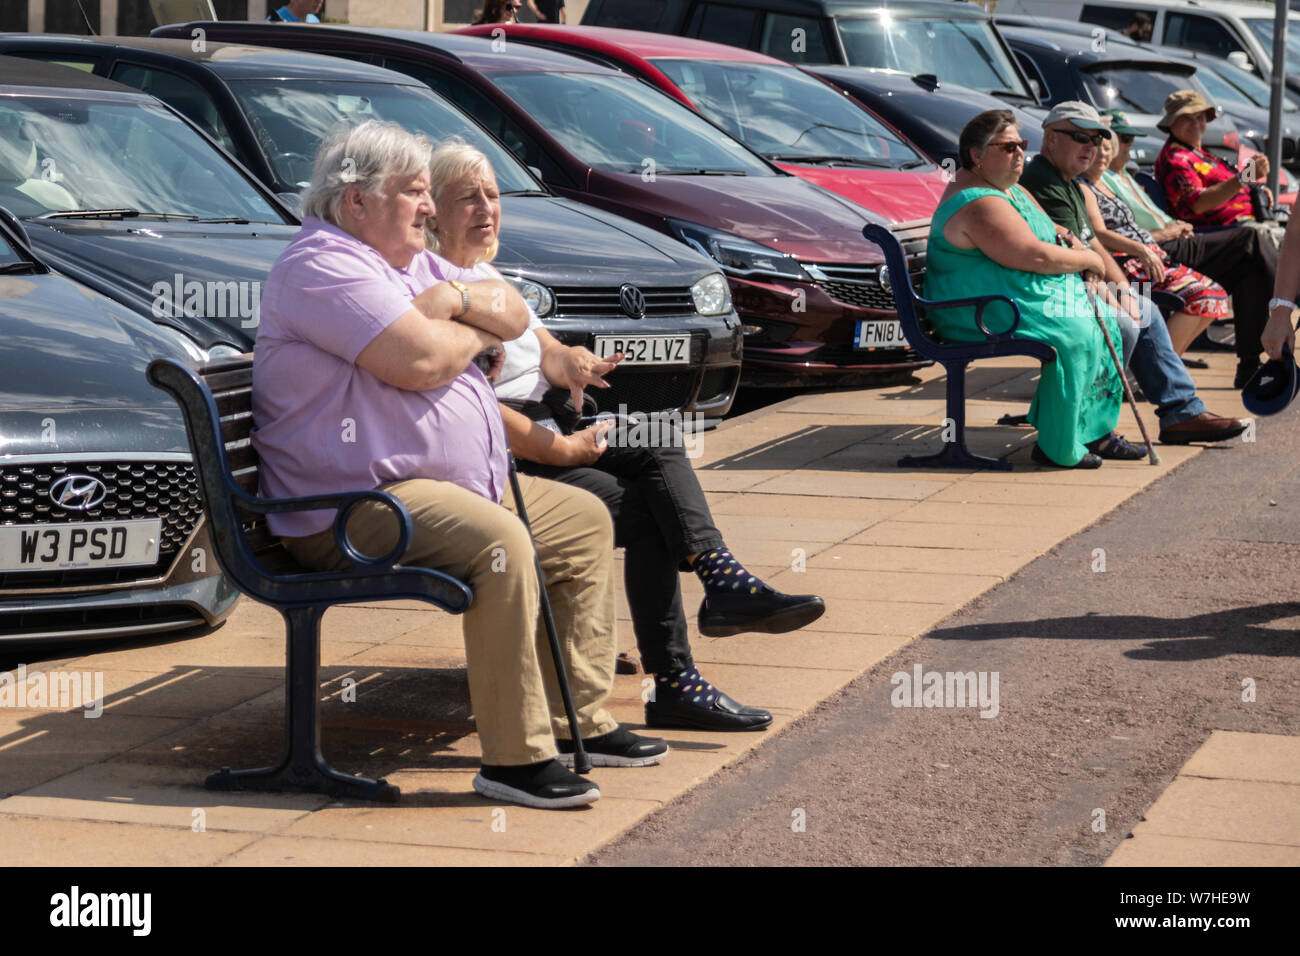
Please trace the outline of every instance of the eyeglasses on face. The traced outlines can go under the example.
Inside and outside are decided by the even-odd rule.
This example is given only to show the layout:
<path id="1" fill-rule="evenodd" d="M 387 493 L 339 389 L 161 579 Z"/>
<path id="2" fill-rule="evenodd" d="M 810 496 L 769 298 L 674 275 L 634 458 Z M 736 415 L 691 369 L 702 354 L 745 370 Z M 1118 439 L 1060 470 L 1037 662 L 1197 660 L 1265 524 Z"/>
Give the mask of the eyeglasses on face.
<path id="1" fill-rule="evenodd" d="M 1094 133 L 1090 134 L 1078 130 L 1057 128 L 1052 131 L 1054 131 L 1068 136 L 1077 143 L 1081 145 L 1090 144 L 1095 147 L 1100 146 L 1103 139 L 1103 134 L 1099 133 Z"/>
<path id="2" fill-rule="evenodd" d="M 994 142 L 990 142 L 987 148 L 994 149 L 999 149 L 1009 155 L 1013 154 L 1018 150 L 1023 152 L 1028 150 L 1029 142 L 1026 140 L 1012 140 L 1014 141 Z"/>

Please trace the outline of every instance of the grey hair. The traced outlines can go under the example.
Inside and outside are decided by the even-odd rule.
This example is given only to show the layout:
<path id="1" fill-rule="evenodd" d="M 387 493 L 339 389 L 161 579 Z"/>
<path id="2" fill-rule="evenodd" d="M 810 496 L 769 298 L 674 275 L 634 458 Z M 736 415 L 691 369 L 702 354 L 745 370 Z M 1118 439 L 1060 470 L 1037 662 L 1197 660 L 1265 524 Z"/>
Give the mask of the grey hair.
<path id="1" fill-rule="evenodd" d="M 424 136 L 411 133 L 397 123 L 372 120 L 355 126 L 344 126 L 333 129 L 323 138 L 317 153 L 311 184 L 303 193 L 303 215 L 315 217 L 337 226 L 345 193 L 350 186 L 355 186 L 372 195 L 381 195 L 384 183 L 391 177 L 413 177 L 427 169 L 433 150 Z"/>
<path id="2" fill-rule="evenodd" d="M 471 175 L 479 175 L 495 179 L 494 172 L 486 155 L 457 136 L 452 136 L 442 142 L 433 152 L 430 163 L 431 191 L 436 207 L 439 195 L 448 186 Z M 441 240 L 437 233 L 435 219 L 426 220 L 426 246 L 436 253 L 441 253 Z M 497 246 L 495 242 L 480 261 L 490 261 L 496 256 Z"/>

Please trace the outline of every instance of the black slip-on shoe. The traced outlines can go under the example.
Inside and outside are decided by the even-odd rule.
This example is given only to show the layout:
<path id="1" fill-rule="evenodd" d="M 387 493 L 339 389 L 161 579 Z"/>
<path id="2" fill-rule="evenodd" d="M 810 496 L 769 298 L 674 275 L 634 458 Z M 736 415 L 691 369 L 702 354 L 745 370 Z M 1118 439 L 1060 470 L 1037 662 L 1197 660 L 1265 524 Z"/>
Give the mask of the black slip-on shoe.
<path id="1" fill-rule="evenodd" d="M 821 597 L 814 595 L 788 595 L 778 592 L 749 595 L 707 591 L 698 613 L 698 624 L 701 635 L 712 637 L 724 637 L 746 632 L 783 633 L 799 629 L 821 617 L 825 612 L 825 604 Z"/>
<path id="2" fill-rule="evenodd" d="M 584 740 L 584 747 L 591 760 L 592 767 L 639 767 L 656 765 L 669 750 L 667 742 L 660 738 L 642 737 L 620 727 L 610 733 Z M 556 743 L 559 753 L 557 760 L 567 767 L 571 767 L 574 761 L 572 740 L 557 739 Z"/>
<path id="3" fill-rule="evenodd" d="M 667 699 L 657 699 L 647 702 L 645 708 L 646 726 L 656 729 L 681 728 L 722 731 L 741 731 L 762 730 L 772 723 L 772 715 L 767 711 L 742 705 L 721 692 L 711 707 L 704 708 L 675 696 Z"/>
<path id="4" fill-rule="evenodd" d="M 548 760 L 541 763 L 521 766 L 483 766 L 473 781 L 473 789 L 484 797 L 541 809 L 558 809 L 589 804 L 599 799 L 600 793 L 595 783 L 565 769 L 557 760 Z"/>
<path id="5" fill-rule="evenodd" d="M 1102 456 L 1090 451 L 1084 455 L 1079 462 L 1073 465 L 1061 465 L 1053 460 L 1035 443 L 1031 453 L 1031 459 L 1034 463 L 1052 467 L 1070 469 L 1070 468 L 1087 470 L 1100 468 L 1103 462 Z"/>
<path id="6" fill-rule="evenodd" d="M 1261 362 L 1257 359 L 1239 359 L 1236 371 L 1234 377 L 1234 389 L 1239 391 L 1245 387 L 1249 382 L 1261 365 Z"/>

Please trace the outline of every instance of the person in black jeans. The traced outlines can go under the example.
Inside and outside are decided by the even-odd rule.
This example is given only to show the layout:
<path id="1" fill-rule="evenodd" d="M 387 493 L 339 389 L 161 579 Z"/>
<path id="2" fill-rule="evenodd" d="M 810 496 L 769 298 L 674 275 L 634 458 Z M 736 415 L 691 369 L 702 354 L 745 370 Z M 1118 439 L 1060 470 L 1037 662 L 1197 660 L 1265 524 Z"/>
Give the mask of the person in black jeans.
<path id="1" fill-rule="evenodd" d="M 625 548 L 625 590 L 644 669 L 655 676 L 654 699 L 646 704 L 646 723 L 652 727 L 686 727 L 720 730 L 759 730 L 772 722 L 770 712 L 738 704 L 701 676 L 692 659 L 680 589 L 679 572 L 693 569 L 704 584 L 705 596 L 699 611 L 699 629 L 706 636 L 728 636 L 747 631 L 782 633 L 801 628 L 823 615 L 826 606 L 819 596 L 782 594 L 748 572 L 724 544 L 685 452 L 683 438 L 678 428 L 618 428 L 608 421 L 577 430 L 586 386 L 609 388 L 602 376 L 614 369 L 622 355 L 604 361 L 585 348 L 565 346 L 552 336 L 533 314 L 528 332 L 508 344 L 495 380 L 507 437 L 521 472 L 571 484 L 594 493 L 607 505 L 613 519 L 616 546 Z M 431 187 L 437 215 L 426 229 L 430 248 L 465 271 L 458 279 L 466 282 L 500 277 L 488 262 L 496 253 L 501 203 L 495 177 L 484 154 L 454 139 L 437 148 L 431 164 Z"/>

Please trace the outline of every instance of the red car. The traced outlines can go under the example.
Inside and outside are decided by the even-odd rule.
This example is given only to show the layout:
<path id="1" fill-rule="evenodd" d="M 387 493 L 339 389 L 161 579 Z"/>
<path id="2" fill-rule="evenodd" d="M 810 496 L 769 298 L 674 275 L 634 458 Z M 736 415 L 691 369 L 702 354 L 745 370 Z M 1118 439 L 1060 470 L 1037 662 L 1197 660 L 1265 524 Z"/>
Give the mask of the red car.
<path id="1" fill-rule="evenodd" d="M 921 240 L 928 234 L 928 223 L 947 182 L 944 172 L 899 132 L 857 101 L 784 61 L 738 47 L 657 33 L 604 27 L 521 24 L 489 24 L 454 31 L 489 37 L 501 29 L 506 43 L 517 41 L 589 59 L 626 71 L 688 105 L 781 168 L 863 206 L 890 223 L 915 224 Z"/>

